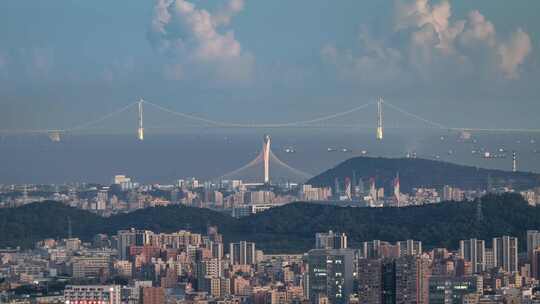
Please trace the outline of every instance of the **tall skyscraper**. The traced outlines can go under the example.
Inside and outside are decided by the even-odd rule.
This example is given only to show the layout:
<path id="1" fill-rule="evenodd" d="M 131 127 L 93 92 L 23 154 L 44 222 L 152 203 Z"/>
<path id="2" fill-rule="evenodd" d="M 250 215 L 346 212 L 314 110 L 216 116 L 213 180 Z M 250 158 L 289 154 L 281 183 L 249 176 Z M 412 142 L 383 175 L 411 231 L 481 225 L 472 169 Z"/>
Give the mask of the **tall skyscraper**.
<path id="1" fill-rule="evenodd" d="M 255 243 L 243 241 L 236 243 L 230 243 L 230 252 L 229 250 L 231 264 L 236 265 L 251 265 L 256 264 L 256 252 Z"/>
<path id="2" fill-rule="evenodd" d="M 316 241 L 316 249 L 347 249 L 347 237 L 345 233 L 336 233 L 330 230 L 328 233 L 317 233 L 315 237 Z"/>
<path id="3" fill-rule="evenodd" d="M 536 279 L 540 279 L 540 248 L 538 248 L 533 250 L 531 262 L 532 268 L 532 277 L 534 277 Z"/>
<path id="4" fill-rule="evenodd" d="M 386 259 L 382 261 L 382 269 L 381 273 L 382 279 L 382 283 L 381 287 L 382 291 L 381 299 L 381 303 L 386 304 L 396 304 L 396 263 L 394 259 Z"/>
<path id="5" fill-rule="evenodd" d="M 362 258 L 358 260 L 357 268 L 358 286 L 358 294 L 360 303 L 364 304 L 381 303 L 383 293 L 382 286 L 383 282 L 382 269 L 383 271 L 382 259 L 366 259 Z"/>
<path id="6" fill-rule="evenodd" d="M 471 239 L 469 240 L 460 240 L 460 257 L 466 261 L 471 262 L 472 268 L 472 273 L 480 273 L 486 269 L 485 264 L 485 244 L 484 240 Z"/>
<path id="7" fill-rule="evenodd" d="M 527 230 L 527 244 L 526 242 L 527 248 L 528 260 L 532 262 L 533 252 L 536 248 L 540 247 L 540 232 L 537 230 Z"/>
<path id="8" fill-rule="evenodd" d="M 308 252 L 307 260 L 308 264 L 307 293 L 309 299 L 311 303 L 318 303 L 318 299 L 322 297 L 328 298 L 329 303 L 338 304 L 342 304 L 349 303 L 349 298 L 352 291 L 353 283 L 353 265 L 354 251 L 349 249 L 313 249 Z"/>
<path id="9" fill-rule="evenodd" d="M 396 299 L 395 303 L 410 304 L 428 303 L 429 291 L 428 285 L 429 279 L 429 271 L 428 262 L 422 258 L 417 256 L 407 255 L 396 259 L 395 265 Z"/>
<path id="10" fill-rule="evenodd" d="M 464 300 L 468 295 L 481 293 L 483 288 L 482 287 L 483 281 L 481 276 L 456 277 L 440 276 L 435 276 L 430 278 L 429 283 L 429 304 L 465 303 L 469 303 Z"/>
<path id="11" fill-rule="evenodd" d="M 500 267 L 507 272 L 518 272 L 518 239 L 515 237 L 505 236 L 500 237 L 493 239 L 493 251 L 495 266 Z"/>

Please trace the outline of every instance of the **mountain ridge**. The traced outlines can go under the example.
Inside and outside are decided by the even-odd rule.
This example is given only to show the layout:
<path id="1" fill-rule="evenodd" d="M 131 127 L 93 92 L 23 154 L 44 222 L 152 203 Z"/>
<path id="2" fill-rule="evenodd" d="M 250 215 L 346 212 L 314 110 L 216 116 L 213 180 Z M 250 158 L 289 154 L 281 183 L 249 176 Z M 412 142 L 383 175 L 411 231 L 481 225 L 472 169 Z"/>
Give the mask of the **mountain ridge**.
<path id="1" fill-rule="evenodd" d="M 208 225 L 217 225 L 227 242 L 242 240 L 255 241 L 258 247 L 268 252 L 303 252 L 313 247 L 315 233 L 331 230 L 347 233 L 351 244 L 356 247 L 363 241 L 377 239 L 391 241 L 414 239 L 423 241 L 426 247 L 439 247 L 456 248 L 460 239 L 477 238 L 489 240 L 493 237 L 503 235 L 514 235 L 523 238 L 527 229 L 538 229 L 540 225 L 540 208 L 528 206 L 521 196 L 516 194 L 486 195 L 476 202 L 445 202 L 436 204 L 398 208 L 372 208 L 344 207 L 298 202 L 275 208 L 245 218 L 237 219 L 212 210 L 181 206 L 156 207 L 143 209 L 130 213 L 104 218 L 89 212 L 69 207 L 57 202 L 33 203 L 22 207 L 0 210 L 0 247 L 15 246 L 30 248 L 36 241 L 47 238 L 67 238 L 68 217 L 72 222 L 73 235 L 87 241 L 98 233 L 115 234 L 117 230 L 131 228 L 148 229 L 157 232 L 171 232 L 183 229 L 189 229 L 195 232 L 203 233 Z M 479 201 L 481 203 L 482 219 L 477 215 Z"/>
<path id="2" fill-rule="evenodd" d="M 374 177 L 378 186 L 390 190 L 394 178 L 399 174 L 401 190 L 409 193 L 414 188 L 422 187 L 441 188 L 445 185 L 453 186 L 469 190 L 487 189 L 490 182 L 493 186 L 505 186 L 510 185 L 517 189 L 530 189 L 540 185 L 540 174 L 529 172 L 515 172 L 493 169 L 488 169 L 439 161 L 417 158 L 394 158 L 372 157 L 355 157 L 344 161 L 334 167 L 323 172 L 307 181 L 306 183 L 315 186 L 333 187 L 336 178 L 342 182 L 346 177 L 351 178 L 355 175 L 365 180 Z"/>

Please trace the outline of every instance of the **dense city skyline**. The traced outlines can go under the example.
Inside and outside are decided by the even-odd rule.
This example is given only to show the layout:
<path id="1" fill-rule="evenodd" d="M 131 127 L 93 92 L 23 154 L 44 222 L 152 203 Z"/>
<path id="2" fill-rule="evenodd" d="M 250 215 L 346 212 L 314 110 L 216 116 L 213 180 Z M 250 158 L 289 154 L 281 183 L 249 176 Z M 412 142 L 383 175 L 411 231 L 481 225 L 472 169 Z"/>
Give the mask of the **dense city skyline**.
<path id="1" fill-rule="evenodd" d="M 1 0 L 0 5 L 0 303 L 27 304 L 540 304 L 540 86 L 540 0 L 477 0 L 473 1 L 431 0 L 161 0 L 139 1 Z"/>

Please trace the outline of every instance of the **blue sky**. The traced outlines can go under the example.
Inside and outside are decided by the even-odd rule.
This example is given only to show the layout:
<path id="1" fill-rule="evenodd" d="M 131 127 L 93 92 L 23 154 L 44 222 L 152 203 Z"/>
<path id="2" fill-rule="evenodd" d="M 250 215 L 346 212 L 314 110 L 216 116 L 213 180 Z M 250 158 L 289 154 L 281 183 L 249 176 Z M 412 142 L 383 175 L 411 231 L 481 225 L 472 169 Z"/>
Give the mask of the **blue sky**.
<path id="1" fill-rule="evenodd" d="M 533 0 L 516 1 L 494 0 L 460 1 L 396 0 L 325 0 L 282 0 L 264 1 L 242 0 L 204 1 L 191 0 L 119 1 L 38 0 L 34 1 L 3 0 L 0 6 L 0 129 L 63 128 L 93 118 L 143 97 L 155 103 L 186 112 L 227 121 L 259 121 L 272 122 L 303 119 L 348 109 L 373 100 L 380 95 L 406 109 L 447 125 L 489 127 L 539 127 L 537 117 L 540 112 L 538 81 L 540 65 L 538 52 L 540 23 L 535 15 L 540 9 L 540 2 Z"/>

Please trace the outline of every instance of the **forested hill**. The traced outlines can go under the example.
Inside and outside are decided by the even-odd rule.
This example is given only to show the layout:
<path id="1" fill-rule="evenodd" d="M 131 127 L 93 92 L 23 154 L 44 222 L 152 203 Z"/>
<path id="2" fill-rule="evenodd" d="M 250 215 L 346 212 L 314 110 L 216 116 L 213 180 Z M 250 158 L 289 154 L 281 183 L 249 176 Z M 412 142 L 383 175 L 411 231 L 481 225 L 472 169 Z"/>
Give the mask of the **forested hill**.
<path id="1" fill-rule="evenodd" d="M 409 192 L 413 187 L 441 187 L 445 185 L 449 185 L 467 189 L 487 189 L 488 178 L 494 186 L 511 185 L 518 189 L 529 189 L 540 185 L 540 174 L 521 172 L 511 172 L 499 170 L 485 169 L 432 160 L 411 158 L 386 158 L 356 157 L 345 161 L 334 167 L 310 179 L 307 183 L 316 186 L 333 186 L 337 177 L 342 182 L 347 177 L 352 178 L 354 173 L 357 177 L 366 180 L 372 177 L 376 178 L 377 186 L 390 189 L 394 178 L 399 172 L 401 189 L 405 192 Z"/>
<path id="2" fill-rule="evenodd" d="M 211 210 L 177 206 L 149 208 L 126 214 L 103 218 L 88 212 L 71 208 L 55 202 L 37 203 L 18 208 L 8 209 L 0 209 L 0 247 L 13 246 L 31 247 L 36 241 L 46 238 L 63 238 L 67 236 L 68 218 L 71 219 L 73 235 L 89 241 L 96 233 L 115 234 L 117 230 L 133 227 L 161 232 L 171 232 L 187 228 L 197 232 L 204 232 L 208 224 L 217 225 L 227 241 L 246 240 L 256 241 L 258 247 L 270 252 L 304 252 L 313 246 L 315 233 L 330 230 L 344 232 L 349 235 L 349 243 L 356 247 L 361 241 L 377 239 L 391 241 L 410 239 L 422 240 L 426 247 L 442 246 L 456 249 L 459 240 L 474 237 L 490 241 L 493 236 L 511 235 L 520 237 L 520 247 L 523 248 L 526 229 L 540 229 L 540 207 L 531 207 L 517 194 L 496 195 L 483 197 L 480 210 L 477 202 L 450 202 L 416 207 L 394 208 L 370 208 L 338 207 L 326 205 L 305 203 L 295 203 L 271 209 L 265 212 L 238 220 Z"/>

